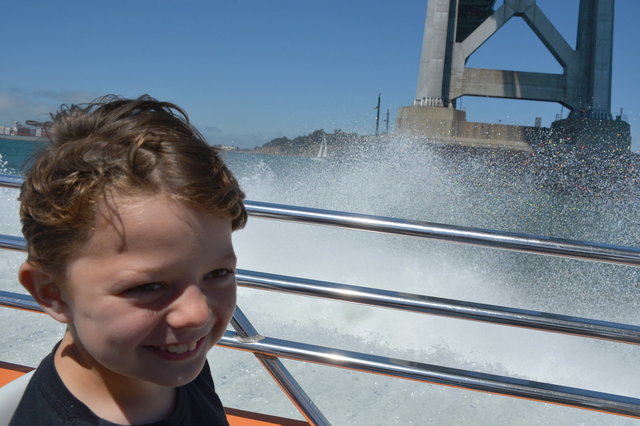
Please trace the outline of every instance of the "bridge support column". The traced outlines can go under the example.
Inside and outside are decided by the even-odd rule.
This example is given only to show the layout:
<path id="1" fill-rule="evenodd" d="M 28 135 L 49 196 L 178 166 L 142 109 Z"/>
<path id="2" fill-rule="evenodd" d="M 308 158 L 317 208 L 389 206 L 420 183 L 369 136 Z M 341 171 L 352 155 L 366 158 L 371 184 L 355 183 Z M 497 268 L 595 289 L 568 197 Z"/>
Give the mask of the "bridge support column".
<path id="1" fill-rule="evenodd" d="M 494 0 L 428 0 L 426 21 L 416 95 L 412 106 L 401 108 L 395 128 L 401 132 L 424 132 L 427 124 L 441 123 L 433 128 L 430 137 L 451 136 L 451 130 L 462 126 L 442 124 L 443 114 L 437 108 L 453 109 L 457 98 L 464 96 L 477 96 L 557 102 L 571 110 L 570 118 L 612 120 L 610 111 L 614 0 L 580 0 L 577 44 L 574 50 L 536 4 L 536 0 L 505 0 L 497 10 L 493 10 Z M 471 68 L 466 67 L 467 59 L 510 19 L 521 16 L 563 68 L 562 74 Z M 451 112 L 452 120 L 465 120 L 465 115 Z M 424 108 L 411 113 L 408 108 Z"/>
<path id="2" fill-rule="evenodd" d="M 610 113 L 611 107 L 612 58 L 613 42 L 613 28 L 614 0 L 581 0 L 580 4 L 576 52 L 579 57 L 581 66 L 571 70 L 570 79 L 580 80 L 580 88 L 577 94 L 575 104 L 576 108 L 571 111 L 575 115 L 607 120 L 612 118 Z"/>
<path id="3" fill-rule="evenodd" d="M 442 107 L 449 107 L 449 87 L 452 77 L 451 72 L 453 48 L 455 41 L 458 0 L 428 0 L 427 13 L 423 41 L 423 47 L 421 56 L 416 99 L 415 103 L 421 106 Z"/>

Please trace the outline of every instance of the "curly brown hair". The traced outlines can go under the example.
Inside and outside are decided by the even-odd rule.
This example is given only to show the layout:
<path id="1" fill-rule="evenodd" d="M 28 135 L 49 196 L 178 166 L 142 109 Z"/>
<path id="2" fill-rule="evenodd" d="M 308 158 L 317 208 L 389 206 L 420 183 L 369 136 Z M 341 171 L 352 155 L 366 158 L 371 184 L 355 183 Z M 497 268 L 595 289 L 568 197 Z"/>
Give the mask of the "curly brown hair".
<path id="1" fill-rule="evenodd" d="M 86 242 L 95 223 L 98 202 L 107 200 L 107 194 L 115 192 L 129 194 L 161 192 L 213 215 L 231 220 L 233 231 L 246 225 L 247 215 L 243 204 L 244 196 L 237 181 L 216 152 L 190 123 L 185 112 L 173 103 L 159 101 L 147 95 L 134 99 L 125 99 L 110 95 L 87 104 L 62 106 L 57 113 L 51 115 L 53 122 L 43 123 L 51 143 L 36 155 L 26 176 L 20 193 L 22 230 L 28 244 L 28 260 L 36 264 L 57 278 L 63 277 L 68 263 L 77 249 Z"/>

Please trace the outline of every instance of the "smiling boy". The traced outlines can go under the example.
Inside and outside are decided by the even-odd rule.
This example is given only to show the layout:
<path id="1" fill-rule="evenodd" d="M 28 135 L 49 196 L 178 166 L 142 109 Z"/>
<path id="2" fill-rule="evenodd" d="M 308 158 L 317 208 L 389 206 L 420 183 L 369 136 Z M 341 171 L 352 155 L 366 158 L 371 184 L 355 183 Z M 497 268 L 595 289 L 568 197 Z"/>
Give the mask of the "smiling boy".
<path id="1" fill-rule="evenodd" d="M 20 267 L 19 280 L 49 315 L 68 326 L 61 341 L 36 369 L 10 425 L 73 425 L 146 424 L 163 425 L 228 424 L 206 363 L 206 352 L 221 338 L 232 316 L 236 302 L 235 257 L 230 233 L 246 224 L 242 190 L 214 150 L 189 123 L 185 113 L 175 105 L 144 96 L 134 100 L 109 97 L 93 104 L 62 108 L 47 129 L 52 144 L 37 157 L 25 179 L 20 198 L 23 232 L 28 244 L 28 260 Z"/>

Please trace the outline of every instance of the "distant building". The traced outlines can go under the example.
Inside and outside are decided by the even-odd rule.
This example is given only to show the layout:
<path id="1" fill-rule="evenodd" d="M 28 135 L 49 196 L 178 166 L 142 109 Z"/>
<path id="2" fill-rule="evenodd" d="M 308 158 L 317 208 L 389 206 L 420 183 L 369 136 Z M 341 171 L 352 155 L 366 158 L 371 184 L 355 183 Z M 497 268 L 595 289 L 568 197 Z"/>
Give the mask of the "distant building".
<path id="1" fill-rule="evenodd" d="M 42 128 L 35 128 L 26 126 L 21 124 L 20 122 L 16 121 L 13 126 L 4 126 L 0 125 L 0 135 L 23 136 L 27 136 L 38 137 L 43 136 Z"/>
<path id="2" fill-rule="evenodd" d="M 213 147 L 221 151 L 233 151 L 237 150 L 237 147 L 233 146 L 223 145 L 213 145 Z"/>

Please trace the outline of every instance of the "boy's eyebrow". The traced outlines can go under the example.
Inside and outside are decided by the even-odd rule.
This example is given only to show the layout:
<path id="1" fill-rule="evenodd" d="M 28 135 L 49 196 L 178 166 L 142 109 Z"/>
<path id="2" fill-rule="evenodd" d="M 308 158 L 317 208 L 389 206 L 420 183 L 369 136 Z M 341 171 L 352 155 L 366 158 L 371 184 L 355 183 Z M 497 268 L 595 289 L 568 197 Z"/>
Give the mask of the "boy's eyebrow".
<path id="1" fill-rule="evenodd" d="M 148 265 L 126 269 L 128 270 L 125 276 L 118 279 L 113 283 L 118 284 L 123 284 L 128 283 L 132 276 L 138 278 L 140 275 L 151 274 L 155 273 L 163 269 L 167 265 L 163 264 L 156 265 Z M 237 264 L 237 255 L 232 251 L 227 253 L 226 253 L 221 256 L 210 259 L 211 264 L 225 264 L 230 263 Z"/>

